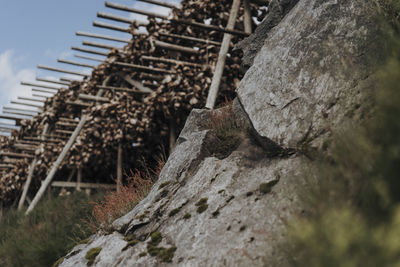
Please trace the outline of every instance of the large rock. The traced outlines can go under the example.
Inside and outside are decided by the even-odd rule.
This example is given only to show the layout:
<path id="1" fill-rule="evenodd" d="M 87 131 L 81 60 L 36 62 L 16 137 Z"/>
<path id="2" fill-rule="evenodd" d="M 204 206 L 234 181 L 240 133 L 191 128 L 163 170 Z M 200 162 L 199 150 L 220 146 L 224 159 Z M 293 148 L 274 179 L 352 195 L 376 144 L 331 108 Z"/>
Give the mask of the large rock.
<path id="1" fill-rule="evenodd" d="M 278 25 L 268 32 L 268 37 L 255 59 L 252 67 L 248 70 L 237 91 L 240 100 L 258 133 L 281 146 L 295 148 L 305 142 L 309 142 L 341 124 L 346 116 L 362 116 L 362 112 L 357 110 L 366 102 L 365 98 L 373 87 L 370 80 L 382 49 L 379 45 L 379 24 L 376 20 L 376 12 L 375 0 L 300 0 L 282 20 Z"/>
<path id="2" fill-rule="evenodd" d="M 85 254 L 92 248 L 97 247 L 103 248 L 95 261 L 95 266 L 159 266 L 171 264 L 182 266 L 261 266 L 274 261 L 281 266 L 287 262 L 279 247 L 283 236 L 285 223 L 294 214 L 301 212 L 296 191 L 302 186 L 301 180 L 297 178 L 301 163 L 300 158 L 295 156 L 284 158 L 269 158 L 261 147 L 254 145 L 248 137 L 244 137 L 240 147 L 226 158 L 221 160 L 209 155 L 213 134 L 206 127 L 210 111 L 194 110 L 190 115 L 176 147 L 162 171 L 159 180 L 153 187 L 149 195 L 128 214 L 113 223 L 115 232 L 108 235 L 98 235 L 91 238 L 91 243 L 77 246 L 65 259 L 60 266 L 86 266 Z M 171 263 L 163 263 L 160 258 L 139 254 L 147 251 L 147 247 L 150 240 L 150 234 L 156 231 L 162 233 L 163 239 L 159 246 L 166 248 L 177 247 Z M 122 239 L 128 234 L 132 234 L 141 242 L 124 251 L 123 249 L 127 242 Z M 205 210 L 199 213 L 200 206 Z M 203 199 L 203 206 L 198 204 Z"/>

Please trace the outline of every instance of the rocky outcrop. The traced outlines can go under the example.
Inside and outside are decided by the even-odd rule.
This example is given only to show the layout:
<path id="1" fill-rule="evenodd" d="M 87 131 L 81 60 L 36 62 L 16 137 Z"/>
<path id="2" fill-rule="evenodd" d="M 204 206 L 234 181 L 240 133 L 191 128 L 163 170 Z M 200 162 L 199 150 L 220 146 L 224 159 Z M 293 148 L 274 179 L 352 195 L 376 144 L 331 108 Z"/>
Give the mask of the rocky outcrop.
<path id="1" fill-rule="evenodd" d="M 289 265 L 281 246 L 285 236 L 285 226 L 287 221 L 303 211 L 298 196 L 304 192 L 305 184 L 300 174 L 306 160 L 297 149 L 300 144 L 317 146 L 326 139 L 330 131 L 340 128 L 345 118 L 360 118 L 364 116 L 369 93 L 373 88 L 373 76 L 377 55 L 375 38 L 379 36 L 378 26 L 374 22 L 375 10 L 373 0 L 307 0 L 289 1 L 274 1 L 281 9 L 278 17 L 274 17 L 275 28 L 265 27 L 267 34 L 258 29 L 258 35 L 248 40 L 262 40 L 262 49 L 254 48 L 252 54 L 257 53 L 253 64 L 238 88 L 238 99 L 233 106 L 237 123 L 242 127 L 239 146 L 226 157 L 216 157 L 213 152 L 216 137 L 209 126 L 210 116 L 220 111 L 193 110 L 189 117 L 173 152 L 148 196 L 130 212 L 113 223 L 114 232 L 105 235 L 99 234 L 91 238 L 88 244 L 76 246 L 65 258 L 59 266 L 85 266 L 88 261 L 85 256 L 92 248 L 102 248 L 94 260 L 94 266 L 161 266 L 165 265 L 186 266 L 283 266 Z M 278 147 L 285 153 L 270 153 Z M 268 36 L 264 43 L 263 37 Z"/>
<path id="2" fill-rule="evenodd" d="M 305 142 L 309 142 L 339 126 L 348 115 L 362 115 L 362 111 L 356 111 L 368 100 L 364 99 L 373 88 L 372 77 L 376 63 L 382 50 L 379 46 L 379 25 L 376 21 L 377 13 L 374 0 L 300 0 L 274 29 L 268 32 L 268 37 L 255 59 L 252 67 L 248 70 L 237 91 L 240 100 L 258 133 L 281 146 L 295 148 Z M 319 145 L 322 138 L 314 145 Z"/>

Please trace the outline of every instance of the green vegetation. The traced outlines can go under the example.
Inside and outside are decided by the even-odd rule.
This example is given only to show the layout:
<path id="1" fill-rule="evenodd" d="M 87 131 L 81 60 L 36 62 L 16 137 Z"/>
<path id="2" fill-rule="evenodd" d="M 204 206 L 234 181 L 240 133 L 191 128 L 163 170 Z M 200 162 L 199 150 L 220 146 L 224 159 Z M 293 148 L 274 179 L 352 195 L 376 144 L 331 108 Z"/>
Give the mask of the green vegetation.
<path id="1" fill-rule="evenodd" d="M 55 263 L 51 266 L 54 267 L 58 267 L 60 263 L 64 260 L 64 257 L 59 258 L 56 262 L 53 262 Z"/>
<path id="2" fill-rule="evenodd" d="M 321 155 L 313 168 L 303 171 L 310 181 L 311 191 L 303 201 L 309 206 L 309 213 L 301 219 L 296 218 L 296 222 L 292 222 L 289 233 L 291 237 L 286 245 L 291 247 L 288 252 L 294 266 L 400 266 L 400 194 L 400 48 L 400 29 L 398 25 L 400 6 L 400 0 L 382 0 L 389 5 L 389 16 L 392 29 L 388 29 L 385 41 L 389 43 L 386 47 L 392 50 L 385 66 L 381 68 L 380 81 L 377 85 L 375 100 L 377 106 L 373 118 L 366 122 L 358 129 L 353 128 L 333 138 L 333 142 L 325 147 L 329 152 L 329 156 Z"/>
<path id="3" fill-rule="evenodd" d="M 216 140 L 212 146 L 212 154 L 220 159 L 228 157 L 239 145 L 242 139 L 243 131 L 236 123 L 232 105 L 231 103 L 221 109 L 213 111 L 210 116 L 209 127 L 213 132 L 216 136 Z"/>
<path id="4" fill-rule="evenodd" d="M 186 213 L 183 217 L 183 219 L 186 219 L 184 220 L 189 219 L 191 218 L 191 214 L 190 213 Z"/>
<path id="5" fill-rule="evenodd" d="M 142 257 L 143 257 L 147 255 L 147 252 L 142 252 L 137 256 Z"/>
<path id="6" fill-rule="evenodd" d="M 29 216 L 25 216 L 23 212 L 19 212 L 12 210 L 5 213 L 0 223 L 0 266 L 6 267 L 11 266 L 16 267 L 21 266 L 52 266 L 56 260 L 64 256 L 81 240 L 94 233 L 88 224 L 83 221 L 89 218 L 93 207 L 88 202 L 99 199 L 102 195 L 98 195 L 89 197 L 83 193 L 76 192 L 69 196 L 59 197 L 49 197 L 42 200 Z"/>
<path id="7" fill-rule="evenodd" d="M 260 184 L 259 189 L 261 193 L 265 194 L 269 193 L 272 189 L 273 186 L 277 184 L 279 180 L 275 180 L 265 183 Z"/>
<path id="8" fill-rule="evenodd" d="M 178 208 L 171 210 L 169 214 L 169 217 L 171 217 L 175 215 L 180 212 L 181 208 Z"/>
<path id="9" fill-rule="evenodd" d="M 151 240 L 148 242 L 147 247 L 147 253 L 152 256 L 154 257 L 158 257 L 162 262 L 172 262 L 176 248 L 175 246 L 168 248 L 161 247 L 157 247 L 162 240 L 162 234 L 159 232 L 153 232 L 151 236 Z M 147 255 L 145 251 L 140 254 L 144 253 L 143 256 Z"/>
<path id="10" fill-rule="evenodd" d="M 101 247 L 96 247 L 91 249 L 86 253 L 85 258 L 86 259 L 88 260 L 87 265 L 88 266 L 94 265 L 93 264 L 96 258 L 100 253 L 102 249 Z"/>
<path id="11" fill-rule="evenodd" d="M 171 181 L 166 181 L 168 182 L 165 182 L 161 184 L 160 183 L 159 189 L 161 189 L 165 187 L 170 184 L 171 184 Z"/>
<path id="12" fill-rule="evenodd" d="M 204 212 L 204 211 L 208 209 L 208 203 L 207 205 L 208 198 L 204 198 L 200 199 L 195 205 L 197 206 L 197 213 L 199 213 L 199 214 Z"/>
<path id="13" fill-rule="evenodd" d="M 133 234 L 131 234 L 129 235 L 125 237 L 124 236 L 124 241 L 127 241 L 128 242 L 124 248 L 121 250 L 124 251 L 126 250 L 130 247 L 134 246 L 140 242 L 141 241 L 137 240 Z"/>

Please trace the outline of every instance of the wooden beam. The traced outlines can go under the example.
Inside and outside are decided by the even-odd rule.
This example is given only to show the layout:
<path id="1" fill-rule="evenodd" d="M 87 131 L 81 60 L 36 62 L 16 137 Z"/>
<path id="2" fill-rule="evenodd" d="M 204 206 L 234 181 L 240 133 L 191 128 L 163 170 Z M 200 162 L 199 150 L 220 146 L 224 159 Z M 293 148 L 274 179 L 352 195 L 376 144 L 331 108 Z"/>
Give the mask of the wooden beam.
<path id="1" fill-rule="evenodd" d="M 123 17 L 112 14 L 110 14 L 102 12 L 98 12 L 97 15 L 97 17 L 105 19 L 107 19 L 120 22 L 131 24 L 135 24 L 138 26 L 147 26 L 148 23 L 144 22 L 140 22 L 135 20 Z"/>
<path id="2" fill-rule="evenodd" d="M 101 89 L 106 90 L 117 91 L 126 92 L 139 93 L 144 94 L 142 93 L 148 94 L 152 92 L 145 92 L 141 90 L 137 90 L 128 88 L 119 87 L 103 86 L 97 86 L 95 87 Z"/>
<path id="3" fill-rule="evenodd" d="M 55 132 L 59 134 L 63 134 L 70 135 L 74 132 L 72 131 L 57 129 L 55 129 Z"/>
<path id="4" fill-rule="evenodd" d="M 15 101 L 10 101 L 11 104 L 19 105 L 23 105 L 27 106 L 34 107 L 42 109 L 44 107 L 42 106 L 33 104 L 21 102 Z"/>
<path id="5" fill-rule="evenodd" d="M 57 123 L 56 121 L 56 126 L 72 127 L 76 127 L 76 124 L 75 123 L 71 123 L 59 121 Z"/>
<path id="6" fill-rule="evenodd" d="M 96 66 L 88 64 L 76 62 L 62 59 L 60 59 L 56 60 L 60 63 L 68 64 L 81 67 L 85 67 L 94 69 Z"/>
<path id="7" fill-rule="evenodd" d="M 78 106 L 85 108 L 85 107 L 89 107 L 91 105 L 89 104 L 78 101 L 65 101 L 65 102 L 67 105 Z"/>
<path id="8" fill-rule="evenodd" d="M 12 164 L 0 164 L 0 168 L 9 168 L 7 169 L 13 168 L 16 166 Z"/>
<path id="9" fill-rule="evenodd" d="M 141 59 L 149 61 L 160 62 L 172 64 L 179 65 L 183 65 L 195 67 L 202 67 L 205 65 L 199 64 L 198 64 L 190 62 L 183 61 L 171 59 L 154 57 L 150 56 L 141 56 Z"/>
<path id="10" fill-rule="evenodd" d="M 0 156 L 6 157 L 17 158 L 29 158 L 33 159 L 34 157 L 33 155 L 27 154 L 18 153 L 8 152 L 2 152 L 4 151 L 0 152 Z"/>
<path id="11" fill-rule="evenodd" d="M 145 86 L 139 81 L 132 79 L 128 74 L 126 75 L 120 74 L 122 73 L 117 73 L 117 75 L 123 79 L 132 86 L 136 88 L 136 89 L 145 93 L 150 93 L 155 92 L 149 88 Z"/>
<path id="12" fill-rule="evenodd" d="M 32 90 L 33 92 L 37 92 L 46 93 L 54 95 L 55 93 L 56 92 L 42 89 L 33 88 Z"/>
<path id="13" fill-rule="evenodd" d="M 118 145 L 117 160 L 117 192 L 120 192 L 122 187 L 122 169 L 123 153 L 122 144 L 120 144 Z"/>
<path id="14" fill-rule="evenodd" d="M 3 113 L 6 114 L 21 115 L 19 116 L 33 117 L 37 115 L 33 114 L 19 112 L 6 110 L 3 110 Z M 30 119 L 32 118 L 28 118 L 26 119 Z"/>
<path id="15" fill-rule="evenodd" d="M 111 64 L 123 67 L 131 68 L 141 70 L 154 72 L 170 74 L 175 74 L 176 72 L 172 70 L 167 70 L 158 68 L 154 68 L 140 65 L 135 64 L 131 64 L 122 62 L 112 62 Z"/>
<path id="16" fill-rule="evenodd" d="M 78 121 L 77 120 L 63 117 L 60 117 L 59 120 L 62 121 L 66 121 L 66 122 L 78 124 L 80 122 Z"/>
<path id="17" fill-rule="evenodd" d="M 30 101 L 43 103 L 47 101 L 42 99 L 37 99 L 26 97 L 19 97 L 21 96 L 17 97 L 17 99 L 21 100 L 25 100 Z"/>
<path id="18" fill-rule="evenodd" d="M 83 94 L 79 94 L 78 98 L 80 99 L 92 101 L 105 102 L 110 102 L 110 99 L 106 97 L 98 97 L 93 95 Z"/>
<path id="19" fill-rule="evenodd" d="M 251 34 L 252 32 L 252 18 L 251 11 L 250 0 L 243 0 L 244 10 L 244 28 L 246 33 Z"/>
<path id="20" fill-rule="evenodd" d="M 42 183 L 40 188 L 28 208 L 25 214 L 29 214 L 35 207 L 45 192 L 47 188 L 50 184 L 56 172 L 61 164 L 64 160 L 67 154 L 73 145 L 77 137 L 85 124 L 87 119 L 87 115 L 86 114 L 82 115 L 82 116 L 80 121 L 61 153 L 53 165 L 50 171 L 43 182 Z"/>
<path id="21" fill-rule="evenodd" d="M 29 145 L 23 144 L 14 143 L 12 146 L 17 149 L 19 150 L 23 150 L 32 152 L 36 151 L 38 147 L 36 146 Z"/>
<path id="22" fill-rule="evenodd" d="M 67 89 L 68 88 L 62 87 L 57 87 L 45 85 L 32 83 L 26 82 L 21 82 L 21 85 L 27 86 L 31 86 L 36 87 L 48 89 L 55 90 Z"/>
<path id="23" fill-rule="evenodd" d="M 76 190 L 79 191 L 81 191 L 82 175 L 82 167 L 78 167 L 77 176 Z"/>
<path id="24" fill-rule="evenodd" d="M 80 187 L 83 188 L 102 189 L 116 189 L 117 186 L 114 184 L 106 184 L 88 183 L 80 183 Z M 51 183 L 52 188 L 53 187 L 64 187 L 75 188 L 77 187 L 77 183 L 75 182 L 67 182 L 59 181 L 55 181 Z"/>
<path id="25" fill-rule="evenodd" d="M 133 13 L 139 14 L 152 17 L 160 18 L 166 20 L 168 20 L 168 17 L 164 15 L 159 14 L 152 12 L 142 10 L 134 8 L 127 6 L 121 5 L 119 4 L 106 1 L 105 4 L 105 6 L 111 8 L 119 10 L 126 11 Z"/>
<path id="26" fill-rule="evenodd" d="M 80 72 L 73 71 L 57 68 L 41 65 L 36 66 L 40 69 L 42 69 L 57 72 L 69 74 L 80 76 L 87 77 L 89 76 L 89 74 L 85 74 Z"/>
<path id="27" fill-rule="evenodd" d="M 210 40 L 197 38 L 183 35 L 174 34 L 162 32 L 157 33 L 161 36 L 169 37 L 174 38 L 186 40 L 200 43 L 209 44 L 220 46 L 221 44 L 221 42 L 218 42 Z"/>
<path id="28" fill-rule="evenodd" d="M 86 56 L 75 54 L 74 55 L 75 57 L 84 59 L 89 60 L 90 60 L 102 63 L 106 62 L 106 60 L 92 57 Z"/>
<path id="29" fill-rule="evenodd" d="M 87 53 L 99 55 L 106 56 L 108 56 L 109 52 L 98 51 L 94 50 L 88 49 L 72 46 L 71 49 L 77 51 Z"/>
<path id="30" fill-rule="evenodd" d="M 48 96 L 36 94 L 32 94 L 32 96 L 36 97 L 45 98 L 46 99 L 50 97 Z"/>
<path id="31" fill-rule="evenodd" d="M 18 129 L 13 129 L 2 127 L 0 127 L 0 131 L 2 132 L 9 133 L 14 132 L 12 131 L 16 130 Z"/>
<path id="32" fill-rule="evenodd" d="M 123 52 L 121 48 L 116 47 L 109 45 L 98 43 L 87 41 L 83 40 L 85 41 L 82 41 L 82 45 L 90 46 L 100 48 L 112 50 L 114 49 L 119 51 L 122 52 Z"/>
<path id="33" fill-rule="evenodd" d="M 96 27 L 118 31 L 127 33 L 131 33 L 131 29 L 130 28 L 126 28 L 110 24 L 94 21 L 92 25 L 95 27 Z"/>
<path id="34" fill-rule="evenodd" d="M 180 6 L 179 5 L 175 5 L 175 4 L 163 1 L 155 0 L 137 0 L 140 1 L 150 3 L 156 5 L 165 7 L 170 8 L 180 8 Z"/>
<path id="35" fill-rule="evenodd" d="M 61 80 L 59 81 L 70 82 L 68 83 L 77 82 L 83 82 L 74 78 L 62 77 L 58 78 Z"/>
<path id="36" fill-rule="evenodd" d="M 68 86 L 71 84 L 68 82 L 64 82 L 53 80 L 42 78 L 37 77 L 36 80 L 39 81 L 50 83 L 64 85 Z"/>
<path id="37" fill-rule="evenodd" d="M 195 54 L 199 54 L 200 51 L 190 47 L 180 46 L 182 45 L 177 45 L 161 41 L 155 40 L 154 43 L 155 46 L 161 48 L 169 50 L 178 51 L 178 52 Z"/>
<path id="38" fill-rule="evenodd" d="M 0 119 L 12 120 L 16 121 L 16 125 L 18 126 L 20 125 L 20 121 L 22 120 L 26 120 L 26 118 L 23 118 L 11 116 L 2 114 L 0 114 Z"/>
<path id="39" fill-rule="evenodd" d="M 126 39 L 109 36 L 100 34 L 90 33 L 83 32 L 78 31 L 76 34 L 78 36 L 82 36 L 94 38 L 108 40 L 125 43 L 129 43 L 130 41 L 130 39 Z"/>
<path id="40" fill-rule="evenodd" d="M 10 110 L 22 112 L 29 112 L 34 113 L 36 114 L 40 112 L 37 110 L 23 109 L 8 107 L 3 107 L 3 110 Z"/>
<path id="41" fill-rule="evenodd" d="M 227 54 L 229 50 L 230 44 L 232 37 L 232 35 L 228 33 L 225 33 L 219 54 L 217 64 L 214 73 L 207 100 L 206 104 L 206 108 L 213 109 L 217 98 L 222 77 L 225 65 Z M 240 5 L 240 0 L 233 0 L 233 1 L 227 26 L 228 29 L 234 29 Z"/>

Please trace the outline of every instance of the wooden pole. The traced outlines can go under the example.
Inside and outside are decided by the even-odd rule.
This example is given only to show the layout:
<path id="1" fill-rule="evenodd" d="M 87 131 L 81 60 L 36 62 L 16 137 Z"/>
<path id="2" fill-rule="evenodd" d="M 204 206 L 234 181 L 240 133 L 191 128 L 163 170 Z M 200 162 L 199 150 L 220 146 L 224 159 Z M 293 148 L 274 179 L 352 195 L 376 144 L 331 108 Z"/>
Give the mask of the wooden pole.
<path id="1" fill-rule="evenodd" d="M 170 8 L 180 8 L 180 6 L 167 2 L 156 0 L 137 0 L 140 1 L 150 3 L 156 5 L 165 7 Z"/>
<path id="2" fill-rule="evenodd" d="M 201 43 L 210 44 L 220 46 L 221 44 L 221 42 L 219 42 L 203 39 L 193 37 L 182 35 L 167 33 L 163 32 L 159 32 L 159 35 L 162 36 L 176 38 L 191 41 Z"/>
<path id="3" fill-rule="evenodd" d="M 37 92 L 46 93 L 54 95 L 55 93 L 56 92 L 52 91 L 40 89 L 33 88 L 32 90 L 33 92 Z"/>
<path id="4" fill-rule="evenodd" d="M 42 99 L 37 99 L 25 97 L 17 97 L 17 99 L 21 100 L 25 100 L 30 101 L 43 103 L 46 101 Z"/>
<path id="5" fill-rule="evenodd" d="M 21 85 L 26 86 L 30 86 L 42 88 L 54 90 L 58 90 L 56 91 L 63 89 L 67 89 L 64 87 L 65 88 L 61 87 L 57 87 L 45 85 L 38 84 L 25 82 L 21 82 Z"/>
<path id="6" fill-rule="evenodd" d="M 26 120 L 23 118 L 17 117 L 1 114 L 0 115 L 0 119 L 12 120 L 16 121 L 16 125 L 18 126 L 20 125 L 20 121 L 22 120 Z"/>
<path id="7" fill-rule="evenodd" d="M 176 140 L 176 126 L 174 121 L 172 121 L 170 122 L 169 135 L 169 153 L 171 154 L 175 146 Z"/>
<path id="8" fill-rule="evenodd" d="M 75 54 L 74 55 L 75 57 L 84 59 L 89 60 L 90 60 L 102 63 L 106 62 L 106 60 L 93 57 L 86 56 Z"/>
<path id="9" fill-rule="evenodd" d="M 218 95 L 219 88 L 225 65 L 227 54 L 229 50 L 230 44 L 232 37 L 232 35 L 228 33 L 225 33 L 219 54 L 217 64 L 215 69 L 206 104 L 206 108 L 213 109 Z M 228 20 L 227 29 L 234 29 L 240 5 L 240 0 L 234 0 L 231 8 L 230 15 Z"/>
<path id="10" fill-rule="evenodd" d="M 64 73 L 69 74 L 80 76 L 87 77 L 90 75 L 79 72 L 72 71 L 58 68 L 57 68 L 41 65 L 36 66 L 40 69 L 48 70 L 51 71 Z"/>
<path id="11" fill-rule="evenodd" d="M 177 45 L 161 41 L 155 40 L 154 43 L 155 46 L 161 48 L 165 49 L 172 50 L 184 53 L 199 54 L 199 50 L 194 49 L 194 48 Z"/>
<path id="12" fill-rule="evenodd" d="M 11 104 L 19 105 L 23 105 L 32 107 L 41 108 L 39 109 L 43 108 L 43 106 L 32 104 L 22 102 L 14 101 L 10 101 Z"/>
<path id="13" fill-rule="evenodd" d="M 143 93 L 147 94 L 151 93 L 151 92 L 139 90 L 127 88 L 118 87 L 104 86 L 96 86 L 96 88 L 107 90 L 116 91 L 128 92 L 135 93 L 139 93 L 143 94 Z"/>
<path id="14" fill-rule="evenodd" d="M 121 191 L 122 183 L 122 164 L 123 158 L 122 160 L 123 155 L 123 151 L 122 146 L 120 143 L 118 146 L 117 164 L 117 192 L 119 192 Z"/>
<path id="15" fill-rule="evenodd" d="M 119 10 L 126 11 L 133 13 L 135 13 L 147 16 L 159 18 L 166 20 L 168 19 L 168 17 L 164 15 L 159 14 L 152 12 L 145 11 L 137 9 L 122 5 L 106 1 L 105 4 L 105 6 L 111 8 Z"/>
<path id="16" fill-rule="evenodd" d="M 179 65 L 183 65 L 195 67 L 202 67 L 205 65 L 199 64 L 198 64 L 190 62 L 183 61 L 171 59 L 154 57 L 150 56 L 141 56 L 141 59 L 149 61 L 160 62 L 174 64 Z"/>
<path id="17" fill-rule="evenodd" d="M 71 83 L 58 81 L 48 79 L 42 78 L 37 77 L 36 80 L 39 81 L 50 83 L 64 85 L 69 86 L 70 84 Z"/>
<path id="18" fill-rule="evenodd" d="M 249 0 L 243 0 L 244 8 L 244 26 L 245 32 L 251 34 L 252 32 L 252 22 L 251 9 Z"/>
<path id="19" fill-rule="evenodd" d="M 76 62 L 67 60 L 60 59 L 56 60 L 60 63 L 68 64 L 77 66 L 81 67 L 85 67 L 94 69 L 96 66 L 83 63 Z"/>
<path id="20" fill-rule="evenodd" d="M 106 97 L 100 97 L 92 95 L 84 94 L 79 94 L 78 97 L 80 99 L 92 101 L 105 102 L 110 102 L 110 99 Z"/>
<path id="21" fill-rule="evenodd" d="M 36 113 L 36 114 L 40 111 L 28 109 L 22 109 L 7 107 L 3 107 L 3 110 L 11 110 L 16 111 L 27 112 Z"/>
<path id="22" fill-rule="evenodd" d="M 78 36 L 82 36 L 94 38 L 108 40 L 125 43 L 129 43 L 130 41 L 130 39 L 124 39 L 110 36 L 98 34 L 92 33 L 81 32 L 79 31 L 75 33 Z"/>
<path id="23" fill-rule="evenodd" d="M 109 52 L 98 51 L 94 50 L 88 49 L 72 46 L 71 49 L 77 51 L 87 53 L 99 55 L 106 56 L 108 56 Z"/>
<path id="24" fill-rule="evenodd" d="M 114 49 L 123 52 L 121 49 L 113 46 L 104 44 L 98 43 L 87 41 L 82 41 L 82 45 L 95 47 L 100 48 L 112 50 Z"/>
<path id="25" fill-rule="evenodd" d="M 39 201 L 42 197 L 46 190 L 49 185 L 54 177 L 55 174 L 61 164 L 65 158 L 67 154 L 73 145 L 76 139 L 83 127 L 86 122 L 87 118 L 87 114 L 83 114 L 79 123 L 59 156 L 56 161 L 53 165 L 49 173 L 43 182 L 39 190 L 32 201 L 32 202 L 29 206 L 25 214 L 29 214 L 35 207 Z"/>
<path id="26" fill-rule="evenodd" d="M 150 93 L 155 92 L 149 88 L 145 86 L 139 81 L 132 79 L 129 75 L 125 75 L 120 73 L 115 74 L 117 75 L 123 79 L 128 83 L 134 87 L 138 90 L 143 91 L 141 92 L 146 92 Z"/>
<path id="27" fill-rule="evenodd" d="M 135 20 L 119 16 L 118 16 L 111 14 L 100 12 L 98 12 L 97 15 L 97 17 L 111 20 L 126 23 L 131 24 L 135 24 L 138 26 L 145 26 L 148 24 L 144 22 L 139 22 Z"/>
<path id="28" fill-rule="evenodd" d="M 149 71 L 154 72 L 164 73 L 169 74 L 175 74 L 176 72 L 172 70 L 167 70 L 158 68 L 154 68 L 140 65 L 135 64 L 131 64 L 122 62 L 112 62 L 112 64 L 117 65 L 122 67 L 126 67 L 136 69 Z"/>
<path id="29" fill-rule="evenodd" d="M 39 150 L 35 155 L 34 159 L 31 165 L 30 166 L 28 176 L 26 182 L 25 181 L 23 192 L 20 200 L 18 206 L 18 210 L 21 210 L 23 206 L 29 189 L 32 179 L 34 172 L 35 167 L 37 163 Z M 41 138 L 42 140 L 44 139 L 44 135 L 47 134 L 47 133 L 49 129 L 49 125 L 50 124 L 46 123 L 42 132 Z M 43 143 L 40 148 L 41 149 L 43 149 Z"/>
<path id="30" fill-rule="evenodd" d="M 3 110 L 3 113 L 6 114 L 21 115 L 19 116 L 33 117 L 36 115 L 34 114 L 24 113 L 20 112 L 5 110 Z M 31 119 L 30 117 L 29 119 Z"/>
<path id="31" fill-rule="evenodd" d="M 36 97 L 45 98 L 46 99 L 50 97 L 48 96 L 36 94 L 32 94 L 32 96 Z"/>
<path id="32" fill-rule="evenodd" d="M 77 178 L 76 189 L 77 191 L 81 191 L 82 175 L 82 167 L 80 167 L 82 166 L 78 167 Z"/>
<path id="33" fill-rule="evenodd" d="M 94 21 L 92 25 L 95 27 L 103 28 L 112 30 L 117 31 L 128 33 L 131 33 L 131 29 L 130 28 L 126 28 L 110 24 Z"/>

